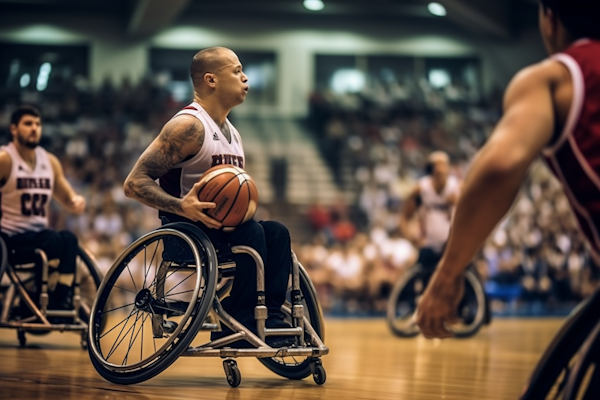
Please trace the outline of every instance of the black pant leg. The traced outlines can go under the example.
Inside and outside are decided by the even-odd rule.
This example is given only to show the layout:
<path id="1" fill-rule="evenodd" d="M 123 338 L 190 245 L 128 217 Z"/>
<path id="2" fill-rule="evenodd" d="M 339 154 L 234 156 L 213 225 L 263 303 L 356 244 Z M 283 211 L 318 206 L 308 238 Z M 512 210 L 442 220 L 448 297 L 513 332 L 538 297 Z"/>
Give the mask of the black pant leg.
<path id="1" fill-rule="evenodd" d="M 291 241 L 288 229 L 281 223 L 274 221 L 261 221 L 260 223 L 264 229 L 266 242 L 267 256 L 265 263 L 265 273 L 266 303 L 270 313 L 278 313 L 285 300 L 291 265 Z"/>

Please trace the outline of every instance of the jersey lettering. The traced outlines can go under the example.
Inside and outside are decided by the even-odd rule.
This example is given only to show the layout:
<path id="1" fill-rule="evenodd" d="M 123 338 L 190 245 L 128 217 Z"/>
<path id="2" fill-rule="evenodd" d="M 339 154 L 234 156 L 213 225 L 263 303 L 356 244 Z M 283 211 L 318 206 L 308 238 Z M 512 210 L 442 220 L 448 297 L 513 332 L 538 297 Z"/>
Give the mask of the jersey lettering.
<path id="1" fill-rule="evenodd" d="M 212 155 L 212 163 L 211 167 L 219 165 L 228 164 L 236 166 L 243 169 L 244 167 L 244 158 L 240 156 L 229 154 L 219 154 L 215 155 Z"/>
<path id="2" fill-rule="evenodd" d="M 33 194 L 28 193 L 24 193 L 21 197 L 21 211 L 22 215 L 27 216 L 35 215 L 36 216 L 46 216 L 45 211 L 45 207 L 49 197 L 45 194 L 40 194 L 36 193 L 32 195 Z"/>

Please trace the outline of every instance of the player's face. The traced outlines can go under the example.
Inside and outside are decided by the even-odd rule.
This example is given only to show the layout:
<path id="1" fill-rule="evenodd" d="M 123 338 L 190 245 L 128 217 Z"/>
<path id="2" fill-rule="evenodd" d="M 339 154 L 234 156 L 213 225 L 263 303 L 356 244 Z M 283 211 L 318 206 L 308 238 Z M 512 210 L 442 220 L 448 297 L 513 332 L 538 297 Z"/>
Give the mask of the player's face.
<path id="1" fill-rule="evenodd" d="M 441 183 L 445 182 L 448 176 L 449 172 L 449 164 L 445 161 L 439 160 L 441 161 L 435 161 L 433 164 L 433 168 L 432 175 L 435 180 Z"/>
<path id="2" fill-rule="evenodd" d="M 223 54 L 223 64 L 219 71 L 215 74 L 218 78 L 218 82 L 219 92 L 231 102 L 233 106 L 240 104 L 244 101 L 249 90 L 248 79 L 244 73 L 240 62 L 236 54 L 230 51 Z"/>
<path id="3" fill-rule="evenodd" d="M 23 115 L 17 126 L 13 124 L 11 126 L 11 133 L 13 137 L 20 145 L 33 149 L 39 145 L 42 132 L 41 118 L 30 115 Z"/>

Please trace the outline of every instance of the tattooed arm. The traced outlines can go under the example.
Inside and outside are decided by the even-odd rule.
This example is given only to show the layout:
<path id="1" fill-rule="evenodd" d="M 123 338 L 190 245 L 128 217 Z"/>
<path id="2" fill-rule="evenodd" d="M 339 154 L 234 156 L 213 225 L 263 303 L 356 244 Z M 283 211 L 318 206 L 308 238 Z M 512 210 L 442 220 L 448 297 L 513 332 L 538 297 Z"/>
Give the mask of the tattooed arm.
<path id="1" fill-rule="evenodd" d="M 195 155 L 202 147 L 205 134 L 203 124 L 194 117 L 183 115 L 169 121 L 163 128 L 160 133 L 139 158 L 124 183 L 124 191 L 127 197 L 133 198 L 153 208 L 183 216 L 193 221 L 199 221 L 211 228 L 219 228 L 221 224 L 204 213 L 204 209 L 216 207 L 214 203 L 200 202 L 197 196 L 199 184 L 195 185 L 185 197 L 180 199 L 167 193 L 156 183 L 156 179 L 161 177 L 186 158 Z"/>

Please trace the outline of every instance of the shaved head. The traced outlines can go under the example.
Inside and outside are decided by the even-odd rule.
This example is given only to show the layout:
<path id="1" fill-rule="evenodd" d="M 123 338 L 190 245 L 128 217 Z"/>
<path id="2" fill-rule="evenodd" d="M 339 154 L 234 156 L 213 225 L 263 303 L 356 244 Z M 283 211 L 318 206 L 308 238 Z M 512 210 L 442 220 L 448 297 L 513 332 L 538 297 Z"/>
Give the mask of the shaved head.
<path id="1" fill-rule="evenodd" d="M 191 75 L 194 86 L 195 86 L 201 83 L 206 73 L 214 73 L 221 69 L 228 61 L 228 55 L 234 54 L 232 50 L 224 47 L 211 47 L 199 51 L 195 55 L 191 63 Z"/>

